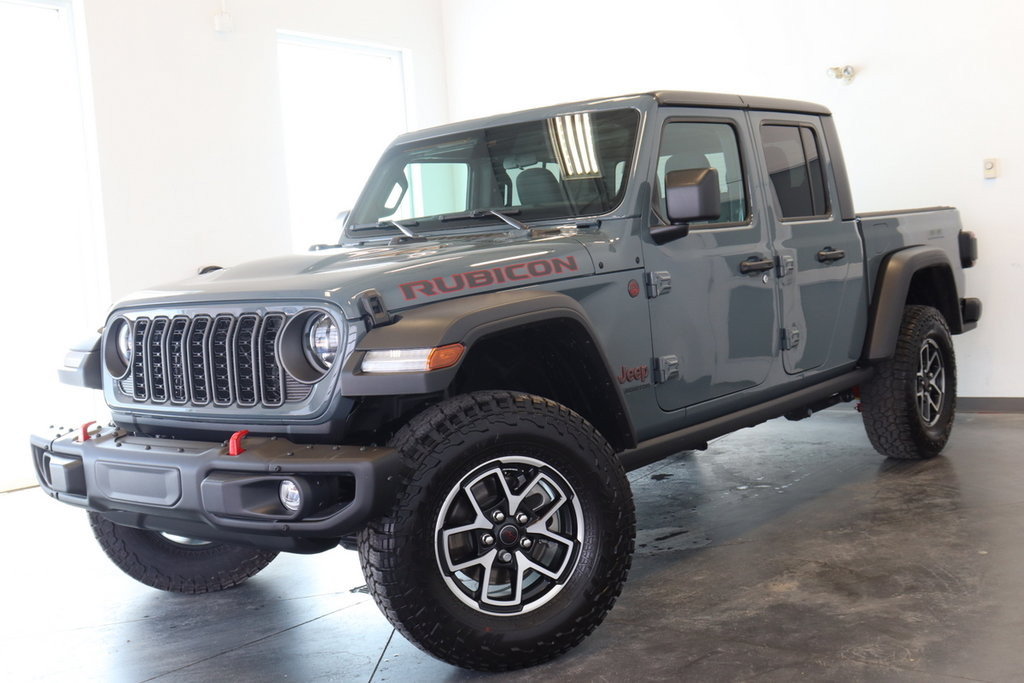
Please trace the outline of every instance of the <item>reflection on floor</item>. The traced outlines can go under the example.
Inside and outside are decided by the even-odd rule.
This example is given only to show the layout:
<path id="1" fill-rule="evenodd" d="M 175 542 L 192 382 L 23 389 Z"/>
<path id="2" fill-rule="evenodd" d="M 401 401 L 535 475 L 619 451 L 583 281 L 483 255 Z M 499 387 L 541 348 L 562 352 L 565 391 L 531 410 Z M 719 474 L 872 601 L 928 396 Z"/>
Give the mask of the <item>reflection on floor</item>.
<path id="1" fill-rule="evenodd" d="M 578 648 L 552 664 L 487 680 L 794 680 L 1003 681 L 1024 679 L 1024 473 L 1017 460 L 1023 415 L 960 415 L 945 456 L 927 462 L 889 463 L 873 454 L 855 412 L 834 408 L 799 424 L 779 420 L 717 440 L 707 452 L 681 454 L 631 474 L 639 521 L 636 559 L 623 595 L 605 623 Z M 3 563 L 0 680 L 218 681 L 352 681 L 466 680 L 482 676 L 434 661 L 393 632 L 365 592 L 355 553 L 339 550 L 312 557 L 281 556 L 264 572 L 237 590 L 197 597 L 164 594 L 133 582 L 110 564 L 91 538 L 83 512 L 50 501 L 36 489 L 0 495 L 0 515 L 8 522 Z"/>

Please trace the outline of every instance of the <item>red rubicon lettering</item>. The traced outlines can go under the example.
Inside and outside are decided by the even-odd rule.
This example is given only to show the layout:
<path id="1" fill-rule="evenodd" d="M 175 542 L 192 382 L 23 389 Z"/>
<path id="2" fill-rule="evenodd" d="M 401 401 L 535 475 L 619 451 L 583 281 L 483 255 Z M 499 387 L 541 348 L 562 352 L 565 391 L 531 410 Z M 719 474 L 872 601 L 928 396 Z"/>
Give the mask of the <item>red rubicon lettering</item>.
<path id="1" fill-rule="evenodd" d="M 527 264 L 527 269 L 531 276 L 538 277 L 551 274 L 553 267 L 549 261 L 535 261 Z"/>
<path id="2" fill-rule="evenodd" d="M 400 284 L 399 287 L 406 301 L 422 297 L 435 296 L 439 294 L 457 292 L 462 290 L 489 286 L 568 272 L 578 271 L 579 267 L 574 255 L 563 258 L 555 258 L 516 263 L 491 269 L 470 271 L 446 276 L 441 276 L 426 280 L 413 281 Z"/>
<path id="3" fill-rule="evenodd" d="M 404 297 L 407 300 L 415 299 L 417 296 L 417 290 L 425 296 L 432 296 L 437 293 L 432 282 L 424 280 L 401 284 L 400 287 Z"/>
<path id="4" fill-rule="evenodd" d="M 465 288 L 465 281 L 462 274 L 456 274 L 451 277 L 451 285 L 447 282 L 445 277 L 440 277 L 434 278 L 438 291 L 444 293 L 459 291 Z"/>
<path id="5" fill-rule="evenodd" d="M 491 271 L 481 270 L 479 271 L 471 271 L 464 274 L 464 276 L 467 286 L 471 288 L 486 286 L 494 284 L 495 280 L 494 274 Z"/>
<path id="6" fill-rule="evenodd" d="M 564 259 L 556 257 L 549 260 L 553 268 L 555 273 L 560 273 L 566 270 L 573 271 L 577 270 L 577 264 L 574 256 L 570 256 Z"/>
<path id="7" fill-rule="evenodd" d="M 527 279 L 531 276 L 527 274 L 517 274 L 516 270 L 527 267 L 527 263 L 520 263 L 507 266 L 503 269 L 506 275 L 509 280 L 520 280 Z"/>

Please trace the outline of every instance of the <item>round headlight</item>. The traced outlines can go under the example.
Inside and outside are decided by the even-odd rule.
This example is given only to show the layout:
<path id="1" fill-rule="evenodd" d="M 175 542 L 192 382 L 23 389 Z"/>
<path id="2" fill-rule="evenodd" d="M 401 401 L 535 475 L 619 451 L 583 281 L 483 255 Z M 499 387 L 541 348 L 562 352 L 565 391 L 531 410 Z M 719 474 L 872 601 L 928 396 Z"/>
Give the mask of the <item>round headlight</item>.
<path id="1" fill-rule="evenodd" d="M 310 323 L 308 335 L 308 342 L 312 358 L 325 370 L 330 368 L 336 357 L 340 343 L 340 331 L 338 326 L 329 314 L 321 314 Z"/>
<path id="2" fill-rule="evenodd" d="M 131 357 L 132 346 L 131 331 L 131 324 L 126 320 L 121 322 L 116 333 L 115 343 L 117 352 L 122 362 L 128 364 Z"/>

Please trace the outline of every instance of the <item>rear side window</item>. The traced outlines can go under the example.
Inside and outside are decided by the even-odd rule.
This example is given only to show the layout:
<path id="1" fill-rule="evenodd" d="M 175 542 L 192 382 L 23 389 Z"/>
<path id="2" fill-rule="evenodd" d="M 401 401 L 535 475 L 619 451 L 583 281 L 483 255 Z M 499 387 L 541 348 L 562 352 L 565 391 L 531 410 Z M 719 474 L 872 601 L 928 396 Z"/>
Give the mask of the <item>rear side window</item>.
<path id="1" fill-rule="evenodd" d="M 767 169 L 782 218 L 812 217 L 828 215 L 830 211 L 817 139 L 813 129 L 805 126 L 775 125 L 763 125 L 761 132 L 762 143 Z"/>
<path id="2" fill-rule="evenodd" d="M 742 166 L 735 131 L 728 123 L 671 121 L 663 129 L 656 179 L 655 205 L 663 217 L 667 215 L 665 203 L 665 185 L 667 172 L 688 169 L 713 168 L 718 172 L 721 212 L 718 219 L 707 222 L 692 223 L 692 227 L 728 223 L 742 223 L 748 219 L 748 215 Z"/>

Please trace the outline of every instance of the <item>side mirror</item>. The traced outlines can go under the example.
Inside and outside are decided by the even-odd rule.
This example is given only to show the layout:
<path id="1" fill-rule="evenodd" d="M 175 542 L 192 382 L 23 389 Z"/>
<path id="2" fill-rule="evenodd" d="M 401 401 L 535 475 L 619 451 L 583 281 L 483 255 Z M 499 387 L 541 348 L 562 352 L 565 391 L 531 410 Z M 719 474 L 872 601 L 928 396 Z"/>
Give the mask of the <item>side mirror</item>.
<path id="1" fill-rule="evenodd" d="M 661 244 L 685 236 L 689 231 L 689 224 L 694 221 L 711 220 L 718 218 L 721 213 L 721 198 L 717 170 L 709 168 L 670 171 L 666 177 L 666 206 L 670 226 L 654 226 L 650 231 L 656 243 Z"/>

